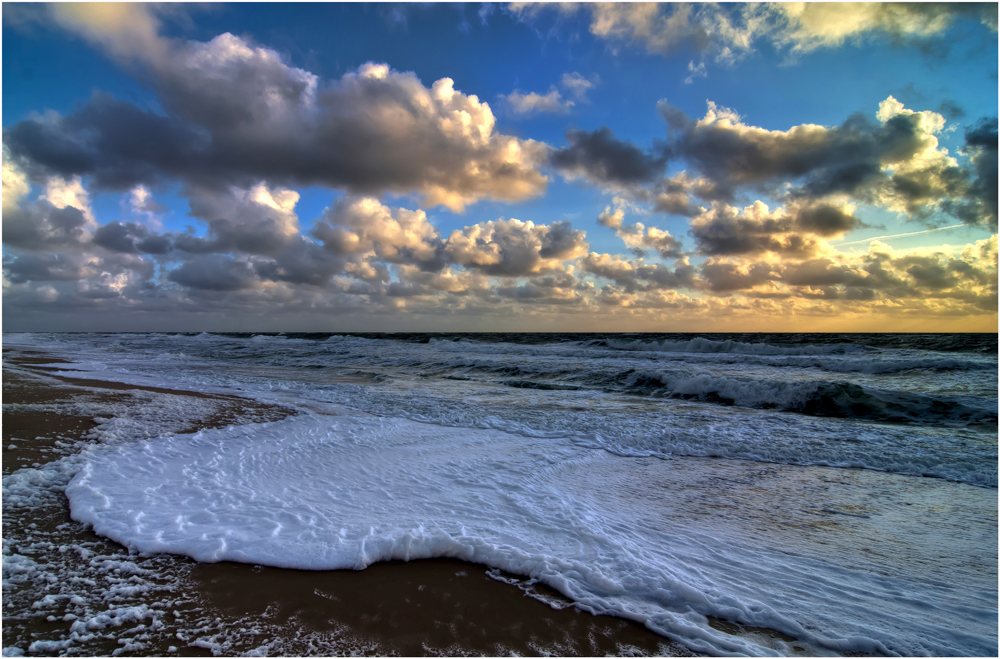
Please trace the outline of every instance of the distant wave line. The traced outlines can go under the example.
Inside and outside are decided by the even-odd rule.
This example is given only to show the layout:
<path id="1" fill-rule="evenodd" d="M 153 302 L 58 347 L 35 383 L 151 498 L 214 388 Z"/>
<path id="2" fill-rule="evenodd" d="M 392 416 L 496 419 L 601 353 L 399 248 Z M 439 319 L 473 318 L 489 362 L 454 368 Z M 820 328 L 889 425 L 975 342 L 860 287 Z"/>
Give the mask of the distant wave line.
<path id="1" fill-rule="evenodd" d="M 910 236 L 956 228 L 969 225 L 959 223 L 955 225 L 944 227 L 925 230 L 914 232 L 880 236 L 832 245 L 835 247 L 839 247 L 877 240 L 887 239 Z"/>

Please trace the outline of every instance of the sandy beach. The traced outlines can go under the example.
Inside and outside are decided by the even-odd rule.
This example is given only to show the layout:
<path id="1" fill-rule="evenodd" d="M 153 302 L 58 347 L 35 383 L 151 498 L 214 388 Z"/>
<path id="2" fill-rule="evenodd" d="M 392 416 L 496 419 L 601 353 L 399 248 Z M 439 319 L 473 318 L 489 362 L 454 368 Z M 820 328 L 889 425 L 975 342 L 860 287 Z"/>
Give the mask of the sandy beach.
<path id="1" fill-rule="evenodd" d="M 35 564 L 18 580 L 20 561 L 5 569 L 3 640 L 5 654 L 52 655 L 76 632 L 74 649 L 90 654 L 210 656 L 214 654 L 235 655 L 256 651 L 284 655 L 364 654 L 369 655 L 692 655 L 690 651 L 632 621 L 583 612 L 548 587 L 478 565 L 447 559 L 379 563 L 361 571 L 298 571 L 234 563 L 199 564 L 184 556 L 142 556 L 100 537 L 70 518 L 66 500 L 54 486 L 50 498 L 29 507 L 4 502 L 4 553 L 25 557 Z M 44 355 L 5 352 L 3 376 L 3 474 L 37 470 L 88 445 L 93 429 L 115 419 L 79 414 L 80 403 L 108 406 L 124 417 L 164 397 L 190 397 L 191 417 L 176 421 L 177 432 L 283 418 L 290 412 L 244 399 L 57 376 L 38 366 L 57 361 Z M 133 572 L 134 592 L 115 586 Z M 719 621 L 728 632 L 746 631 Z M 75 579 L 79 588 L 65 587 Z"/>

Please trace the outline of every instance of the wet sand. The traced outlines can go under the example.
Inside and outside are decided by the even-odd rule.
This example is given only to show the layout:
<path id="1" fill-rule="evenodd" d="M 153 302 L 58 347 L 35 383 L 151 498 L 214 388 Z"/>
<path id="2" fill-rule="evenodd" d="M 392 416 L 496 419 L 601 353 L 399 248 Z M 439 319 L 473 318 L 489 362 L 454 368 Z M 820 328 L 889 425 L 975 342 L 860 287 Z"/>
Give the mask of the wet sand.
<path id="1" fill-rule="evenodd" d="M 345 654 L 422 656 L 435 655 L 551 655 L 574 656 L 628 655 L 691 656 L 692 652 L 632 621 L 586 613 L 549 588 L 477 565 L 449 559 L 380 563 L 361 571 L 297 571 L 233 563 L 201 564 L 180 556 L 138 556 L 71 521 L 65 496 L 28 510 L 4 511 L 4 547 L 50 568 L 61 579 L 115 579 L 123 570 L 99 567 L 132 561 L 152 585 L 146 595 L 118 600 L 112 607 L 143 609 L 154 622 L 96 627 L 101 632 L 73 645 L 76 654 L 173 655 L 187 656 L 234 655 L 257 652 L 290 656 Z M 141 395 L 186 396 L 214 401 L 213 413 L 187 420 L 186 432 L 244 422 L 283 419 L 290 411 L 239 398 L 127 385 L 55 375 L 38 365 L 58 362 L 43 355 L 5 352 L 3 378 L 3 474 L 40 466 L 69 454 L 98 425 L 93 417 L 59 411 L 8 408 L 9 404 L 46 405 L 83 400 L 127 405 Z M 52 578 L 24 582 L 4 591 L 3 646 L 27 650 L 38 641 L 34 655 L 54 654 L 42 641 L 66 639 L 82 608 L 68 596 L 35 606 L 54 586 Z M 746 630 L 714 620 L 716 627 L 734 634 Z M 93 555 L 111 556 L 102 563 L 86 558 Z"/>

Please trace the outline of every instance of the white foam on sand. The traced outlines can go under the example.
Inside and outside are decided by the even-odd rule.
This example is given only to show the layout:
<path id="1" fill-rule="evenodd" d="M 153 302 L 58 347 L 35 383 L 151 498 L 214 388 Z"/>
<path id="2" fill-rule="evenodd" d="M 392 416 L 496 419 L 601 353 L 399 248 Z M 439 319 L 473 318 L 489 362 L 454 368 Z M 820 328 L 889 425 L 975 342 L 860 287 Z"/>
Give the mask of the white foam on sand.
<path id="1" fill-rule="evenodd" d="M 912 655 L 994 655 L 997 648 L 995 493 L 959 484 L 858 471 L 832 470 L 841 485 L 823 485 L 823 469 L 691 458 L 668 460 L 617 456 L 552 437 L 525 437 L 487 429 L 449 428 L 402 419 L 304 414 L 281 421 L 87 449 L 80 469 L 66 489 L 74 519 L 91 524 L 98 533 L 139 551 L 179 553 L 207 562 L 229 560 L 301 569 L 361 569 L 376 561 L 453 556 L 535 579 L 551 586 L 587 610 L 631 618 L 700 652 L 759 655 L 790 652 L 778 639 L 766 645 L 711 629 L 705 615 L 778 630 L 798 639 L 816 653 L 854 651 Z"/>

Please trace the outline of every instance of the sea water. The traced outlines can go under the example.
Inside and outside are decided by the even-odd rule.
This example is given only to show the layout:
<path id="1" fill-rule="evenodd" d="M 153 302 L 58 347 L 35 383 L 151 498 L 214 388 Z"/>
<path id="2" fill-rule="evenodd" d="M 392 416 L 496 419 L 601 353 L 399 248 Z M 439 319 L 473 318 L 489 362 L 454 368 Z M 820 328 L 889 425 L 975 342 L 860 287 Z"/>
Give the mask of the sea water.
<path id="1" fill-rule="evenodd" d="M 71 461 L 65 490 L 73 518 L 133 550 L 301 569 L 361 569 L 377 561 L 451 556 L 538 580 L 561 592 L 584 610 L 630 618 L 695 650 L 712 654 L 771 654 L 789 651 L 780 641 L 727 634 L 709 625 L 708 616 L 786 633 L 815 654 L 996 655 L 997 646 L 997 335 L 905 335 L 205 334 L 7 334 L 4 346 L 40 350 L 73 363 L 53 365 L 54 371 L 141 385 L 240 395 L 293 408 L 297 414 L 281 421 L 162 436 L 133 428 L 130 436 L 88 447 Z M 26 479 L 4 479 L 5 496 L 23 496 Z"/>

